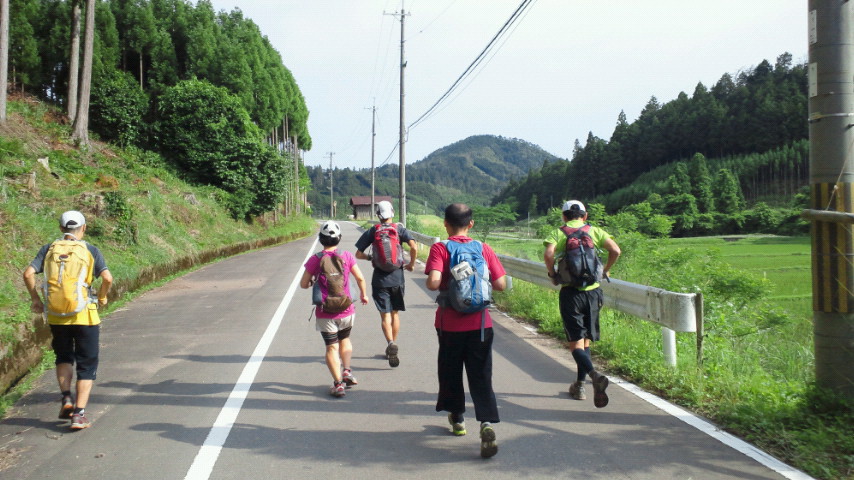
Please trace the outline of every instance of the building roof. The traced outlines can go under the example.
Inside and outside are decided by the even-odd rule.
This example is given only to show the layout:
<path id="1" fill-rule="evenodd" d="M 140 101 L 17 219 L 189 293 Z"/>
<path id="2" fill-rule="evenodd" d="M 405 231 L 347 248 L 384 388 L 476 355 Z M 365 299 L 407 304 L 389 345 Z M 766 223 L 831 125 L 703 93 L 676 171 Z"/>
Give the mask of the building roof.
<path id="1" fill-rule="evenodd" d="M 355 206 L 371 206 L 371 198 L 368 194 L 368 196 L 355 196 L 351 197 L 350 201 L 350 205 Z M 376 203 L 383 201 L 387 201 L 392 202 L 392 196 L 385 196 L 375 195 L 374 199 Z"/>

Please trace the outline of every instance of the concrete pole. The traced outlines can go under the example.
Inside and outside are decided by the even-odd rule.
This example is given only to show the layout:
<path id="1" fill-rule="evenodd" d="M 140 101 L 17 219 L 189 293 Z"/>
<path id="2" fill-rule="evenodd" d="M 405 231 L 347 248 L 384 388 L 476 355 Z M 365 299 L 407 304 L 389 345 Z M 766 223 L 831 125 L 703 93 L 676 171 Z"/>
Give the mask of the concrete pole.
<path id="1" fill-rule="evenodd" d="M 852 32 L 852 2 L 836 0 L 808 0 L 809 44 L 809 119 L 811 212 L 825 211 L 851 213 L 854 209 L 854 155 L 850 146 L 854 144 L 854 52 Z M 814 215 L 807 215 L 811 220 L 815 364 L 817 385 L 835 391 L 854 401 L 854 281 L 854 237 L 851 223 L 842 223 Z"/>
<path id="2" fill-rule="evenodd" d="M 400 185 L 399 194 L 399 216 L 400 221 L 404 226 L 407 225 L 406 194 L 405 159 L 405 126 L 404 103 L 405 96 L 404 81 L 404 74 L 406 63 L 404 53 L 404 26 L 406 14 L 403 8 L 403 1 L 400 15 L 401 29 L 400 52 L 400 108 L 399 141 L 399 181 Z"/>
<path id="3" fill-rule="evenodd" d="M 334 219 L 335 215 L 334 209 L 333 182 L 333 174 L 332 159 L 335 152 L 328 152 L 329 158 L 329 172 L 330 204 L 330 219 Z"/>
<path id="4" fill-rule="evenodd" d="M 372 143 L 371 166 L 371 194 L 370 219 L 374 219 L 376 202 L 375 199 L 375 138 L 376 134 L 375 129 L 376 107 L 375 104 L 372 108 Z"/>

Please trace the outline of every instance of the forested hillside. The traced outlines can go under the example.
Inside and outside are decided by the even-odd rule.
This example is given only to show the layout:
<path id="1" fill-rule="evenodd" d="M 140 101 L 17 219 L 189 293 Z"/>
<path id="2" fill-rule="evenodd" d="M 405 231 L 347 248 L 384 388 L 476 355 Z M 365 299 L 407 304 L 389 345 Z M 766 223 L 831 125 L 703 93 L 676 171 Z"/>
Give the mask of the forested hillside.
<path id="1" fill-rule="evenodd" d="M 216 13 L 210 1 L 166 0 L 113 0 L 105 2 L 73 0 L 15 0 L 11 1 L 10 64 L 10 91 L 33 94 L 62 108 L 77 135 L 80 118 L 104 140 L 157 152 L 188 180 L 221 188 L 220 200 L 237 219 L 260 214 L 287 200 L 294 205 L 299 197 L 297 149 L 310 150 L 312 141 L 306 126 L 308 111 L 297 83 L 280 56 L 252 20 L 244 18 L 240 10 Z M 95 17 L 90 31 L 86 18 L 89 5 Z M 95 39 L 90 52 L 84 40 L 91 33 Z M 86 143 L 86 124 L 76 139 Z"/>
<path id="2" fill-rule="evenodd" d="M 406 167 L 407 181 L 406 188 L 409 210 L 416 213 L 438 213 L 452 200 L 467 202 L 474 205 L 487 205 L 492 198 L 510 179 L 525 176 L 529 170 L 541 167 L 544 163 L 558 161 L 557 157 L 528 142 L 491 135 L 480 135 L 470 137 L 435 151 L 425 158 Z M 340 215 L 349 214 L 349 209 L 341 207 L 353 196 L 370 195 L 371 185 L 371 170 L 335 169 L 333 181 L 334 192 Z M 316 211 L 329 212 L 329 172 L 321 167 L 307 167 L 308 174 L 314 187 L 308 198 Z M 399 193 L 399 166 L 395 163 L 376 168 L 376 194 L 397 197 Z"/>
<path id="3" fill-rule="evenodd" d="M 518 181 L 513 180 L 493 199 L 493 203 L 508 203 L 519 213 L 542 214 L 555 205 L 543 198 L 543 191 L 556 198 L 576 198 L 601 204 L 612 214 L 644 202 L 651 213 L 667 216 L 676 235 L 731 233 L 750 225 L 748 208 L 778 208 L 776 224 L 784 229 L 791 212 L 778 210 L 793 207 L 796 193 L 808 182 L 807 65 L 793 65 L 791 55 L 782 54 L 773 66 L 767 61 L 734 75 L 726 74 L 710 89 L 698 83 L 691 98 L 683 92 L 674 100 L 662 105 L 653 97 L 632 124 L 622 112 L 609 141 L 590 134 L 584 147 L 577 140 L 572 159 L 547 164 Z M 771 229 L 772 220 L 765 220 L 766 230 Z M 738 201 L 724 200 L 722 196 L 731 196 Z M 730 185 L 733 192 L 723 192 Z"/>

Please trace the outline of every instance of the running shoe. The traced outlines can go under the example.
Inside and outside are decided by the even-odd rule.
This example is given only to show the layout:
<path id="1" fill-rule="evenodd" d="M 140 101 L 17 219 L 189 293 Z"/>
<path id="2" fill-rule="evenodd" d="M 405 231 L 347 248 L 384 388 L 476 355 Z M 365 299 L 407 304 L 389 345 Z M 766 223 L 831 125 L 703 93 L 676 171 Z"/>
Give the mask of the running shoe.
<path id="1" fill-rule="evenodd" d="M 342 377 L 347 387 L 350 387 L 358 384 L 358 383 L 357 379 L 353 376 L 351 369 L 345 369 L 344 368 Z"/>
<path id="2" fill-rule="evenodd" d="M 605 391 L 609 384 L 609 381 L 607 377 L 597 372 L 595 378 L 592 378 L 592 382 L 594 391 L 594 406 L 597 408 L 602 408 L 608 405 L 609 401 L 609 397 Z"/>
<path id="3" fill-rule="evenodd" d="M 488 422 L 483 422 L 481 425 L 480 434 L 481 443 L 480 452 L 482 458 L 489 458 L 497 454 L 498 448 L 495 431 Z"/>
<path id="4" fill-rule="evenodd" d="M 73 399 L 69 396 L 63 396 L 61 403 L 61 408 L 58 417 L 60 419 L 71 419 L 74 408 Z"/>
<path id="5" fill-rule="evenodd" d="M 393 342 L 388 344 L 385 352 L 390 366 L 393 367 L 398 367 L 400 362 L 399 360 L 398 353 L 399 349 L 397 345 Z"/>
<path id="6" fill-rule="evenodd" d="M 345 383 L 343 381 L 339 382 L 335 381 L 330 388 L 330 394 L 334 397 L 342 397 L 346 395 L 345 387 Z"/>
<path id="7" fill-rule="evenodd" d="M 460 421 L 454 421 L 454 416 L 451 412 L 448 415 L 448 420 L 451 427 L 451 432 L 456 436 L 463 436 L 467 434 L 466 429 L 464 421 L 461 418 Z"/>
<path id="8" fill-rule="evenodd" d="M 90 427 L 91 425 L 90 421 L 89 421 L 82 412 L 78 414 L 73 414 L 71 417 L 72 421 L 70 426 L 71 430 L 81 430 Z"/>
<path id="9" fill-rule="evenodd" d="M 569 394 L 570 398 L 578 400 L 586 400 L 586 392 L 584 386 L 582 382 L 578 381 L 571 384 L 569 388 Z"/>

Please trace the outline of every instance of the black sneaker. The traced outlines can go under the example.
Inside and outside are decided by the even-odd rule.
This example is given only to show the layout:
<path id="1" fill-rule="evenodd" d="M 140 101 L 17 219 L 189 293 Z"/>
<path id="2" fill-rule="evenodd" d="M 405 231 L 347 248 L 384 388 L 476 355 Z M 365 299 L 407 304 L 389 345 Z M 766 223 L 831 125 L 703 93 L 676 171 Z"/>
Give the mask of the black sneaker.
<path id="1" fill-rule="evenodd" d="M 593 385 L 594 393 L 594 406 L 597 408 L 602 408 L 608 405 L 609 401 L 609 397 L 605 391 L 609 384 L 608 378 L 604 375 L 597 373 L 595 378 L 591 380 Z"/>
<path id="2" fill-rule="evenodd" d="M 400 362 L 399 360 L 398 353 L 399 349 L 397 345 L 393 342 L 388 344 L 385 352 L 390 366 L 393 367 L 398 367 Z"/>

